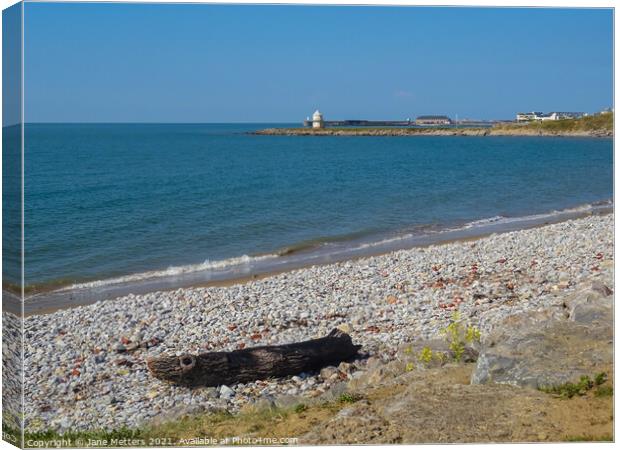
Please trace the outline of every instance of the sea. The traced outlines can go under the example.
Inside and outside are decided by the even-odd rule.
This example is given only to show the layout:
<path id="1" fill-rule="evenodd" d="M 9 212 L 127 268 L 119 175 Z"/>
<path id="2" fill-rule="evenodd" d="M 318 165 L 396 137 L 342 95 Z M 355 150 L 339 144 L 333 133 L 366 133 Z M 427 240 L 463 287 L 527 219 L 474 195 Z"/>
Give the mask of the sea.
<path id="1" fill-rule="evenodd" d="M 323 264 L 398 249 L 537 225 L 613 207 L 613 142 L 610 138 L 415 136 L 411 137 L 273 136 L 250 134 L 258 129 L 299 124 L 26 124 L 24 134 L 24 215 L 25 285 L 29 302 L 43 308 L 74 303 L 86 303 L 125 294 L 146 292 L 253 276 L 315 264 Z"/>

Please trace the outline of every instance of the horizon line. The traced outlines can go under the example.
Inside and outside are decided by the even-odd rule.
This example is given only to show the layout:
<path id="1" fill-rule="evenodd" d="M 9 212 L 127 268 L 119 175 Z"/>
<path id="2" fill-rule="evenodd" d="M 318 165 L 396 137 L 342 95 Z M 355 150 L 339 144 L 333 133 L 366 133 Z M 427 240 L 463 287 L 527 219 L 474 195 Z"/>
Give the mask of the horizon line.
<path id="1" fill-rule="evenodd" d="M 206 125 L 211 124 L 215 125 L 220 124 L 280 124 L 303 123 L 306 119 L 300 120 L 260 121 L 231 121 L 227 122 L 211 121 L 123 121 L 35 121 L 19 122 L 11 124 L 3 124 L 3 128 L 24 124 L 25 125 L 61 124 L 202 124 Z M 403 119 L 334 119 L 331 121 L 360 120 L 372 122 L 375 121 L 405 120 Z M 514 119 L 502 118 L 487 119 L 477 118 L 464 118 L 460 120 L 477 121 L 487 121 L 512 120 Z"/>

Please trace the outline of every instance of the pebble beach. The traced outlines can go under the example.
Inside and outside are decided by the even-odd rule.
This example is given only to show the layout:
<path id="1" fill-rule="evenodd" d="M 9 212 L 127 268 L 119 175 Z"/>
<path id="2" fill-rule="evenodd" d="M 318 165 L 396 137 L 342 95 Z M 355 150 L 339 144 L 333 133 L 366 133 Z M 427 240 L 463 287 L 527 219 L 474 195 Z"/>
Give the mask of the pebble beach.
<path id="1" fill-rule="evenodd" d="M 266 398 L 311 398 L 324 396 L 337 381 L 365 372 L 366 357 L 321 373 L 308 373 L 277 380 L 262 380 L 247 384 L 194 389 L 172 386 L 150 376 L 145 359 L 159 355 L 231 350 L 254 346 L 295 342 L 324 336 L 337 327 L 350 334 L 354 343 L 362 345 L 362 354 L 385 360 L 395 357 L 399 346 L 416 340 L 436 338 L 449 323 L 456 310 L 462 319 L 479 327 L 483 335 L 507 315 L 562 303 L 562 295 L 584 280 L 596 277 L 605 267 L 613 265 L 613 214 L 588 216 L 564 222 L 467 241 L 397 251 L 388 254 L 322 266 L 314 266 L 232 286 L 182 289 L 121 298 L 25 318 L 25 409 L 26 431 L 135 428 L 157 420 L 171 420 L 180 415 L 225 409 L 234 413 L 247 404 Z M 4 312 L 5 324 L 12 319 Z"/>

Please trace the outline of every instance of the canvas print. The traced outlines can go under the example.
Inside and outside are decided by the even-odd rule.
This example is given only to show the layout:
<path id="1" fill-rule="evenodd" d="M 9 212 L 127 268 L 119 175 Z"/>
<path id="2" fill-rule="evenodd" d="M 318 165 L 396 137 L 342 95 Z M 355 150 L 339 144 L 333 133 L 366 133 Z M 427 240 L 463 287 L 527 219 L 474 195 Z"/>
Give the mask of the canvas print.
<path id="1" fill-rule="evenodd" d="M 613 363 L 614 246 L 613 181 L 614 111 L 613 8 L 544 8 L 56 2 L 25 1 L 3 10 L 2 439 L 21 448 L 249 446 L 613 441 L 614 368 Z"/>

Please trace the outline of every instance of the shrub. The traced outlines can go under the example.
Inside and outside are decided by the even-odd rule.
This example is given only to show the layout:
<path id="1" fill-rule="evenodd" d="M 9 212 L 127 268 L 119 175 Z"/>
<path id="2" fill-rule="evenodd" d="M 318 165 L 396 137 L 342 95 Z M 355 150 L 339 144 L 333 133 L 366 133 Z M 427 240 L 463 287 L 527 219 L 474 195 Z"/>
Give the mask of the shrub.
<path id="1" fill-rule="evenodd" d="M 602 385 L 607 379 L 607 375 L 605 372 L 601 372 L 601 373 L 596 374 L 594 379 L 594 383 L 598 386 Z"/>
<path id="2" fill-rule="evenodd" d="M 557 386 L 547 387 L 542 387 L 538 389 L 542 391 L 551 394 L 557 395 L 564 398 L 571 398 L 577 395 L 585 395 L 588 390 L 592 389 L 594 383 L 590 377 L 586 375 L 581 376 L 579 382 L 573 383 L 568 382 Z"/>
<path id="3" fill-rule="evenodd" d="M 342 393 L 338 399 L 339 403 L 354 403 L 360 400 L 362 398 L 359 395 L 350 393 Z"/>
<path id="4" fill-rule="evenodd" d="M 431 362 L 433 358 L 433 354 L 432 350 L 428 347 L 424 347 L 419 353 L 417 357 L 418 361 L 423 362 L 421 363 L 427 364 Z"/>
<path id="5" fill-rule="evenodd" d="M 446 353 L 442 352 L 436 352 L 432 355 L 435 359 L 437 361 L 441 364 L 445 363 L 447 361 L 448 357 Z"/>
<path id="6" fill-rule="evenodd" d="M 449 344 L 449 348 L 455 361 L 460 362 L 465 352 L 465 344 L 471 344 L 475 342 L 480 342 L 481 336 L 481 332 L 477 327 L 470 325 L 465 325 L 461 319 L 459 313 L 455 311 L 452 316 L 451 322 L 442 332 Z"/>
<path id="7" fill-rule="evenodd" d="M 455 361 L 460 362 L 465 349 L 464 344 L 462 340 L 462 325 L 460 321 L 460 316 L 458 312 L 454 312 L 452 318 L 452 322 L 442 331 L 448 341 L 451 352 Z"/>
<path id="8" fill-rule="evenodd" d="M 594 393 L 596 397 L 609 397 L 613 396 L 613 387 L 609 386 L 599 386 Z"/>
<path id="9" fill-rule="evenodd" d="M 294 407 L 294 412 L 297 413 L 301 413 L 307 410 L 308 409 L 306 405 L 302 403 L 298 404 Z"/>
<path id="10" fill-rule="evenodd" d="M 466 342 L 470 343 L 470 344 L 475 342 L 479 343 L 481 338 L 481 333 L 480 331 L 477 327 L 469 325 L 467 329 L 465 337 Z"/>

